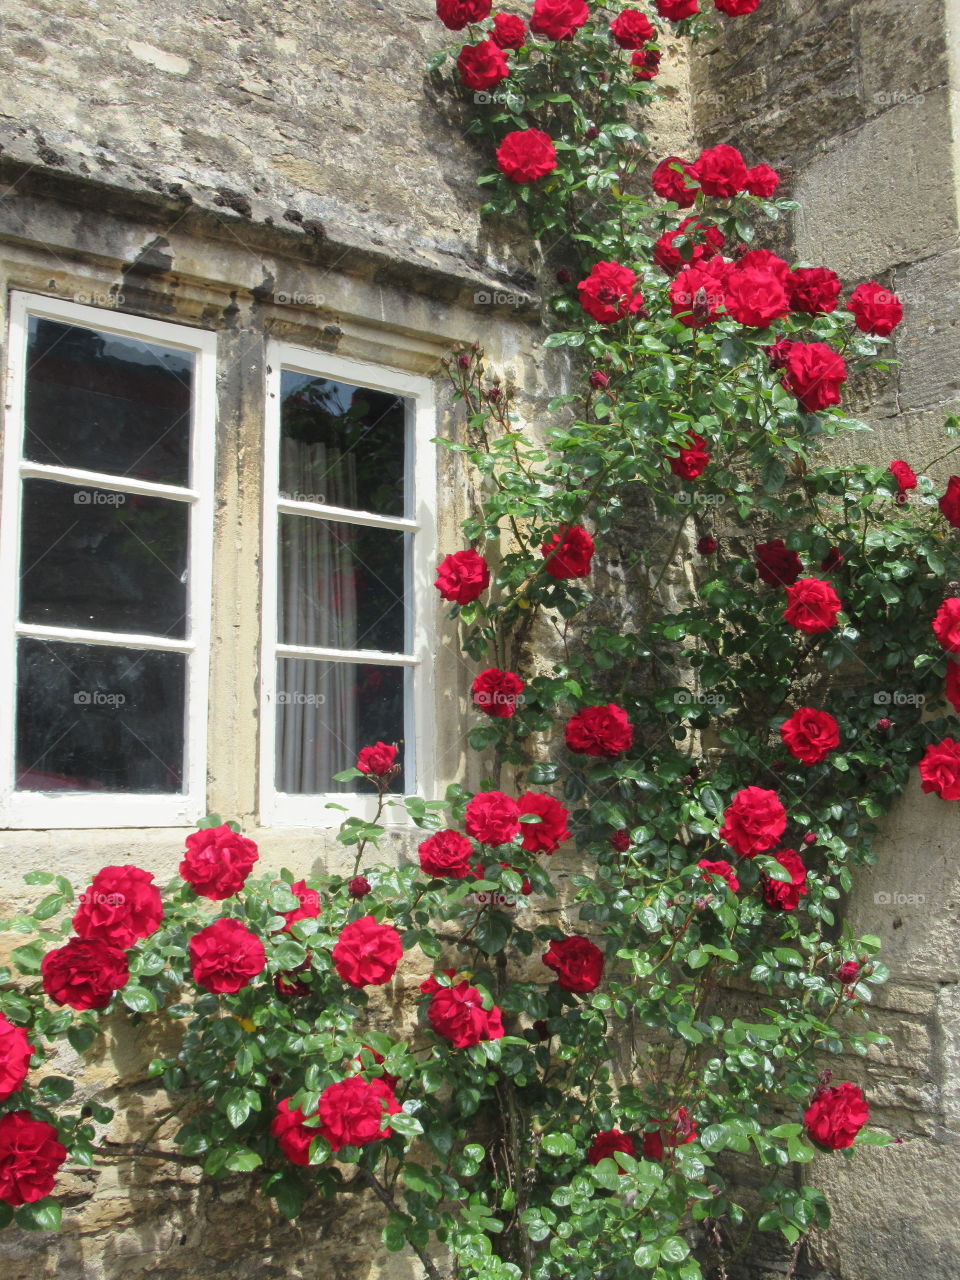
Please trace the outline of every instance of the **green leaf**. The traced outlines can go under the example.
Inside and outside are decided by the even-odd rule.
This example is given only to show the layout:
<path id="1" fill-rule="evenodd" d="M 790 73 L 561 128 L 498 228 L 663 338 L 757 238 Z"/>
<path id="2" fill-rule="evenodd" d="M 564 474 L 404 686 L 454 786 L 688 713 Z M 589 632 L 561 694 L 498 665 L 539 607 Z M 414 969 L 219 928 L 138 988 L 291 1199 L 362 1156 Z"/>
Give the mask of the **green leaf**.
<path id="1" fill-rule="evenodd" d="M 55 1231 L 60 1229 L 61 1223 L 61 1209 L 59 1202 L 46 1198 L 17 1208 L 14 1213 L 16 1224 L 25 1229 L 33 1231 Z"/>

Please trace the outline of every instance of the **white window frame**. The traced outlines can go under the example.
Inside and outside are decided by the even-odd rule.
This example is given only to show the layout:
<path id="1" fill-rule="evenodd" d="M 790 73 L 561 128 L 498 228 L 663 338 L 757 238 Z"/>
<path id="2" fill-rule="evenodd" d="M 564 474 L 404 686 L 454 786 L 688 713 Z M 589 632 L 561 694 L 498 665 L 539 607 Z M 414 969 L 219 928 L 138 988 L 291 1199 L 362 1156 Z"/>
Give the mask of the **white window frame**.
<path id="1" fill-rule="evenodd" d="M 294 795 L 276 791 L 276 673 L 278 657 L 349 660 L 404 667 L 412 672 L 413 696 L 405 699 L 405 776 L 416 778 L 415 789 L 406 793 L 429 798 L 433 787 L 435 715 L 431 674 L 435 650 L 435 623 L 436 470 L 434 389 L 431 380 L 375 364 L 273 341 L 268 344 L 265 435 L 262 588 L 262 642 L 260 720 L 260 821 L 263 826 L 287 828 L 335 827 L 348 815 L 372 819 L 376 811 L 376 793 L 372 782 L 363 791 Z M 412 641 L 409 655 L 278 644 L 278 534 L 280 514 L 307 514 L 344 522 L 412 533 L 411 576 Z M 280 498 L 281 378 L 286 370 L 406 397 L 412 403 L 414 423 L 407 436 L 406 517 L 400 518 Z M 402 808 L 386 808 L 381 821 L 392 826 L 408 825 Z M 328 803 L 340 808 L 325 809 Z"/>
<path id="2" fill-rule="evenodd" d="M 0 520 L 0 567 L 5 585 L 0 602 L 0 666 L 9 692 L 0 700 L 0 824 L 9 829 L 109 828 L 192 825 L 206 813 L 206 759 L 213 544 L 213 497 L 216 402 L 216 335 L 189 326 L 134 316 L 39 295 L 13 291 L 10 296 L 5 439 Z M 187 667 L 183 774 L 185 791 L 172 795 L 107 792 L 24 791 L 15 789 L 15 766 L 17 641 L 19 636 L 186 654 Z M 189 505 L 187 622 L 183 640 L 66 627 L 25 624 L 19 621 L 20 532 L 22 481 L 27 478 L 53 479 L 136 495 L 171 498 Z M 99 472 L 28 462 L 23 457 L 29 319 L 34 315 L 188 351 L 195 357 L 192 391 L 192 430 L 189 487 L 154 483 Z"/>

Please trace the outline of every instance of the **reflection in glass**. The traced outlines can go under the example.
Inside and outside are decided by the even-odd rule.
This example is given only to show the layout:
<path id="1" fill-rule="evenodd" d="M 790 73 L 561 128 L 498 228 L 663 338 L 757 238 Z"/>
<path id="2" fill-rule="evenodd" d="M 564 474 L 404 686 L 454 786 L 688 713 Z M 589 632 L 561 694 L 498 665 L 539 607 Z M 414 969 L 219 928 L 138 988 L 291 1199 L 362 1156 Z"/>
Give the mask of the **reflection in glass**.
<path id="1" fill-rule="evenodd" d="M 190 424 L 194 355 L 174 348 L 34 316 L 29 321 L 24 458 L 35 462 L 83 469 L 183 486 L 189 485 Z"/>
<path id="2" fill-rule="evenodd" d="M 277 665 L 277 742 L 276 789 L 287 794 L 318 794 L 328 792 L 353 792 L 366 789 L 355 781 L 334 783 L 332 776 L 354 766 L 359 748 L 380 741 L 400 747 L 398 759 L 403 762 L 404 695 L 412 674 L 410 669 L 304 659 L 280 658 Z M 399 773 L 392 788 L 400 793 L 404 786 L 404 772 Z"/>
<path id="3" fill-rule="evenodd" d="M 35 791 L 96 791 L 134 793 L 173 794 L 183 791 L 186 659 L 185 655 L 22 638 L 19 642 L 16 763 L 17 789 Z"/>
<path id="4" fill-rule="evenodd" d="M 181 638 L 186 634 L 187 565 L 189 508 L 186 503 L 88 488 L 44 480 L 27 479 L 23 486 L 21 573 L 21 617 L 24 622 L 96 630 L 121 631 Z"/>
<path id="5" fill-rule="evenodd" d="M 282 373 L 280 495 L 289 499 L 362 510 L 399 518 L 406 515 L 404 485 L 408 406 L 402 397 L 286 370 Z"/>
<path id="6" fill-rule="evenodd" d="M 395 654 L 407 651 L 405 591 L 411 538 L 409 533 L 281 514 L 279 532 L 279 642 L 285 644 L 376 650 Z"/>

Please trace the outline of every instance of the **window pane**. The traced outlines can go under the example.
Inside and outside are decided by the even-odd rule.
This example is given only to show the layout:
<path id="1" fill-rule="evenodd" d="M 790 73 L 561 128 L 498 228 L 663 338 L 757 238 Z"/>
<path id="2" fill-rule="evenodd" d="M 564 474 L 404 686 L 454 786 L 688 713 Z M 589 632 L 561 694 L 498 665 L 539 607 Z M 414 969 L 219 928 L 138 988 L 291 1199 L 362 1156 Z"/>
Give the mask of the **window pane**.
<path id="1" fill-rule="evenodd" d="M 404 485 L 407 407 L 402 397 L 286 370 L 282 375 L 280 493 L 283 497 L 401 517 L 406 514 Z"/>
<path id="2" fill-rule="evenodd" d="M 171 347 L 32 316 L 29 329 L 24 457 L 34 462 L 73 467 L 183 486 L 189 485 L 189 446 L 193 355 Z"/>
<path id="3" fill-rule="evenodd" d="M 186 660 L 185 655 L 24 639 L 19 641 L 16 770 L 19 790 L 62 791 L 89 790 L 137 793 L 179 793 L 182 788 Z"/>
<path id="4" fill-rule="evenodd" d="M 411 669 L 283 658 L 277 664 L 277 746 L 276 789 L 287 794 L 372 791 L 372 786 L 355 780 L 341 784 L 333 781 L 334 774 L 355 766 L 359 748 L 381 741 L 398 745 L 403 762 L 404 694 L 412 675 Z M 394 790 L 401 792 L 405 785 L 402 771 L 394 782 Z"/>
<path id="5" fill-rule="evenodd" d="M 412 537 L 408 533 L 281 514 L 279 530 L 279 643 L 355 649 L 373 649 L 394 654 L 407 651 L 404 591 Z"/>
<path id="6" fill-rule="evenodd" d="M 187 565 L 189 507 L 186 503 L 33 479 L 24 481 L 21 566 L 21 619 L 26 622 L 112 631 L 124 631 L 180 638 L 186 635 Z"/>

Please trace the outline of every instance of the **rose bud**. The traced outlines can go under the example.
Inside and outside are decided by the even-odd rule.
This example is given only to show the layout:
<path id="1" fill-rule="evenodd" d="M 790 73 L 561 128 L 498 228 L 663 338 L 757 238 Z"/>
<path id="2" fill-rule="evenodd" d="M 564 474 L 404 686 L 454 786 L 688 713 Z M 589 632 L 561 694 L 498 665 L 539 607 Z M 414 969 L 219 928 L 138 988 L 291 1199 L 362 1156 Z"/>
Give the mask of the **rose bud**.
<path id="1" fill-rule="evenodd" d="M 538 1020 L 533 1023 L 533 1029 L 537 1034 L 541 1041 L 545 1041 L 550 1039 L 551 1035 L 547 1022 L 544 1020 Z"/>
<path id="2" fill-rule="evenodd" d="M 591 126 L 586 129 L 583 136 L 585 141 L 592 141 L 599 137 L 600 129 L 596 126 Z"/>
<path id="3" fill-rule="evenodd" d="M 495 403 L 500 399 L 502 393 L 500 388 L 495 386 L 489 389 L 486 394 L 488 400 Z"/>
<path id="4" fill-rule="evenodd" d="M 702 772 L 700 767 L 694 764 L 695 765 L 691 765 L 688 771 L 691 777 L 695 779 L 699 778 Z"/>
<path id="5" fill-rule="evenodd" d="M 566 268 L 561 268 L 556 271 L 556 279 L 559 284 L 565 285 L 572 284 L 573 276 L 570 270 Z"/>
<path id="6" fill-rule="evenodd" d="M 364 875 L 359 875 L 351 879 L 348 885 L 348 891 L 351 897 L 355 899 L 360 899 L 372 892 L 371 885 Z"/>
<path id="7" fill-rule="evenodd" d="M 697 551 L 703 555 L 709 555 L 715 553 L 718 547 L 718 542 L 713 536 L 705 535 L 698 540 L 697 547 Z"/>
<path id="8" fill-rule="evenodd" d="M 596 390 L 601 390 L 608 387 L 610 380 L 608 375 L 599 370 L 594 370 L 589 377 L 589 385 Z"/>
<path id="9" fill-rule="evenodd" d="M 844 985 L 848 985 L 857 981 L 860 973 L 860 965 L 855 961 L 846 961 L 839 966 L 836 975 L 837 980 Z"/>
<path id="10" fill-rule="evenodd" d="M 460 367 L 464 369 L 469 368 L 471 361 L 469 356 L 465 354 L 461 354 L 458 358 L 458 363 Z"/>
<path id="11" fill-rule="evenodd" d="M 886 717 L 881 717 L 875 722 L 875 729 L 881 732 L 886 732 L 891 728 L 892 724 L 891 720 Z"/>
<path id="12" fill-rule="evenodd" d="M 626 829 L 621 829 L 614 832 L 610 838 L 610 843 L 613 849 L 618 852 L 627 852 L 631 846 L 630 832 Z"/>
<path id="13" fill-rule="evenodd" d="M 812 832 L 807 832 L 803 838 L 803 844 L 811 845 L 817 842 L 817 835 Z"/>

